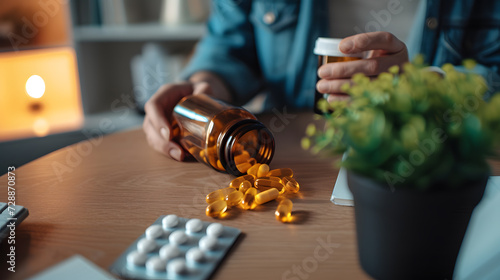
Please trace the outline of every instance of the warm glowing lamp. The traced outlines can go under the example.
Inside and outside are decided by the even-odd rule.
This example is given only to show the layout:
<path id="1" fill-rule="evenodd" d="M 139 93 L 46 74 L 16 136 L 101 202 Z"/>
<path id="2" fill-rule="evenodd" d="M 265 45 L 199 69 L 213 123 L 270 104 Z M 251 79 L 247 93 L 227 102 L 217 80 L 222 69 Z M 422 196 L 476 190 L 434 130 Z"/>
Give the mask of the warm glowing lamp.
<path id="1" fill-rule="evenodd" d="M 70 47 L 59 47 L 42 49 L 0 53 L 0 141 L 36 136 L 43 136 L 47 134 L 79 129 L 83 122 L 83 114 L 80 96 L 80 90 L 75 51 Z"/>
<path id="2" fill-rule="evenodd" d="M 26 83 L 26 91 L 29 96 L 34 98 L 38 98 L 42 97 L 45 92 L 45 84 L 44 79 L 37 75 L 34 75 L 29 78 L 28 79 Z"/>

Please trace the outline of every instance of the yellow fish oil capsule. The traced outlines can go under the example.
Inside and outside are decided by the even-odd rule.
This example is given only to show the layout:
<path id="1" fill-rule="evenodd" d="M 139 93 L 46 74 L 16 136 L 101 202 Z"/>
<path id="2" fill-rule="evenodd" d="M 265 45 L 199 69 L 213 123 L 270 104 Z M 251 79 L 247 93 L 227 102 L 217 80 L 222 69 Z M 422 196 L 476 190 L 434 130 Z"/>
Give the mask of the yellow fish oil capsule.
<path id="1" fill-rule="evenodd" d="M 282 182 L 281 178 L 273 176 L 266 176 L 262 177 L 259 177 L 259 179 L 264 179 L 280 182 Z"/>
<path id="2" fill-rule="evenodd" d="M 280 180 L 279 181 L 268 179 L 264 179 L 260 178 L 255 181 L 255 187 L 260 190 L 266 190 L 272 188 L 274 188 L 278 190 L 279 192 L 282 191 L 283 187 L 284 187 Z"/>
<path id="3" fill-rule="evenodd" d="M 240 184 L 240 185 L 238 189 L 240 192 L 244 194 L 249 189 L 253 187 L 251 183 L 249 183 L 251 182 L 246 180 L 244 181 Z"/>
<path id="4" fill-rule="evenodd" d="M 225 213 L 227 209 L 227 204 L 225 200 L 218 200 L 208 205 L 206 209 L 206 215 L 210 217 L 218 217 Z"/>
<path id="5" fill-rule="evenodd" d="M 236 178 L 231 181 L 229 186 L 232 188 L 237 189 L 239 188 L 241 183 L 245 181 L 249 181 L 252 185 L 255 179 L 255 176 L 251 175 L 252 174 L 248 174 Z"/>
<path id="6" fill-rule="evenodd" d="M 226 197 L 227 206 L 236 206 L 240 203 L 243 198 L 244 194 L 242 192 L 238 191 L 234 191 L 234 192 L 229 193 Z M 246 182 L 248 182 L 247 180 Z"/>
<path id="7" fill-rule="evenodd" d="M 236 167 L 240 173 L 246 173 L 248 169 L 252 167 L 252 165 L 250 163 L 246 162 L 238 164 L 237 163 Z"/>
<path id="8" fill-rule="evenodd" d="M 258 171 L 259 168 L 261 164 L 255 164 L 247 170 L 247 174 L 249 174 L 253 175 L 257 177 Z"/>
<path id="9" fill-rule="evenodd" d="M 275 199 L 279 196 L 279 191 L 275 188 L 271 188 L 269 189 L 259 193 L 255 196 L 255 202 L 258 204 L 262 204 L 266 203 Z"/>
<path id="10" fill-rule="evenodd" d="M 284 189 L 281 191 L 284 192 L 297 193 L 299 190 L 300 189 L 299 184 L 296 180 L 290 177 L 286 176 L 282 178 L 282 183 L 283 181 Z"/>
<path id="11" fill-rule="evenodd" d="M 209 204 L 219 200 L 225 200 L 226 196 L 230 193 L 236 191 L 236 189 L 229 187 L 227 188 L 219 189 L 210 193 L 206 196 L 206 202 Z"/>
<path id="12" fill-rule="evenodd" d="M 288 168 L 281 168 L 279 169 L 275 169 L 270 171 L 265 175 L 268 176 L 272 176 L 279 177 L 281 178 L 286 176 L 291 177 L 294 175 L 292 169 Z"/>
<path id="13" fill-rule="evenodd" d="M 258 169 L 257 174 L 257 178 L 261 177 L 266 176 L 266 175 L 269 171 L 269 166 L 266 164 L 261 164 Z"/>
<path id="14" fill-rule="evenodd" d="M 257 189 L 253 188 L 249 188 L 251 189 L 248 189 L 240 203 L 240 205 L 243 209 L 247 210 L 249 209 L 253 209 L 256 207 L 255 198 L 256 194 L 257 196 Z"/>
<path id="15" fill-rule="evenodd" d="M 287 222 L 291 221 L 291 214 L 293 206 L 292 200 L 285 198 L 280 201 L 280 202 L 275 212 L 275 216 L 277 220 L 283 222 Z"/>
<path id="16" fill-rule="evenodd" d="M 238 164 L 236 165 L 243 163 L 248 162 L 249 158 L 250 160 L 250 155 L 247 151 L 243 151 L 242 153 L 234 157 L 235 164 Z"/>

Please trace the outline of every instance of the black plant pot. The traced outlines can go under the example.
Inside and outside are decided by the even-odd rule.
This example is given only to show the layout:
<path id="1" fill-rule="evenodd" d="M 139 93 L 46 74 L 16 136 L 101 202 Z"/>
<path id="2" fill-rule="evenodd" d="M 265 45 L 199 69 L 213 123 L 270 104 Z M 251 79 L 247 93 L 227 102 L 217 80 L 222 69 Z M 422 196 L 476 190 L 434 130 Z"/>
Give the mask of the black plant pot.
<path id="1" fill-rule="evenodd" d="M 389 188 L 364 177 L 348 172 L 347 176 L 348 184 L 354 198 L 356 226 L 359 256 L 361 265 L 368 274 L 377 279 L 452 279 L 455 262 L 472 212 L 474 208 L 482 198 L 488 177 L 483 179 L 468 187 L 455 190 L 421 192 L 413 190 L 397 190 L 393 192 Z"/>

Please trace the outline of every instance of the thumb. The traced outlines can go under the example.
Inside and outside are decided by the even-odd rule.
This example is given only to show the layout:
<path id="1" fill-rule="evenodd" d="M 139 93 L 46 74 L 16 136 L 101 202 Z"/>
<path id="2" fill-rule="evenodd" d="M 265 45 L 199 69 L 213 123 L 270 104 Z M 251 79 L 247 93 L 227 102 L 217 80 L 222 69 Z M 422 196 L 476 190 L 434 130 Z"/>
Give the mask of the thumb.
<path id="1" fill-rule="evenodd" d="M 185 157 L 186 152 L 184 150 L 180 145 L 172 141 L 171 141 L 167 144 L 167 148 L 169 156 L 174 159 L 178 161 L 183 161 Z"/>

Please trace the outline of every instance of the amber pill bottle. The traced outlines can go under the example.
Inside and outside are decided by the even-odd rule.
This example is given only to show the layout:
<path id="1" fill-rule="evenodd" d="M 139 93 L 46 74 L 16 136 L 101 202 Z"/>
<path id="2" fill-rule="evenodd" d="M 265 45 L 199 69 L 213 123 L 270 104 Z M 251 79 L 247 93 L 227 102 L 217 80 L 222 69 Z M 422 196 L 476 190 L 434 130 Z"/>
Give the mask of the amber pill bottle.
<path id="1" fill-rule="evenodd" d="M 318 56 L 318 68 L 325 64 L 338 62 L 359 60 L 363 58 L 363 53 L 355 54 L 345 54 L 340 51 L 339 46 L 341 39 L 335 38 L 328 38 L 318 37 L 315 43 L 314 54 Z M 316 90 L 315 94 L 314 105 L 314 112 L 318 114 L 323 114 L 323 112 L 319 109 L 317 105 L 319 100 L 323 98 L 327 98 L 328 94 L 324 94 L 320 93 Z M 319 81 L 319 77 L 317 77 L 317 81 Z"/>
<path id="2" fill-rule="evenodd" d="M 250 166 L 256 163 L 270 163 L 274 153 L 275 143 L 273 135 L 254 115 L 242 108 L 232 106 L 203 94 L 184 97 L 174 108 L 173 113 L 174 123 L 179 127 L 178 131 L 174 128 L 174 135 L 177 141 L 200 162 L 205 164 L 220 172 L 226 172 L 238 176 L 244 175 Z"/>

